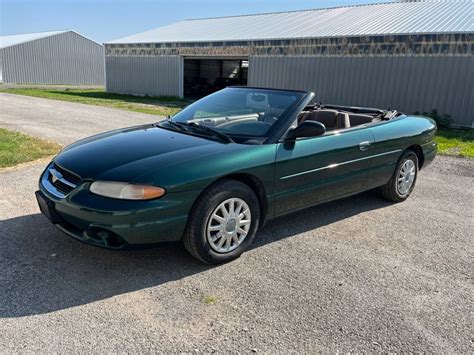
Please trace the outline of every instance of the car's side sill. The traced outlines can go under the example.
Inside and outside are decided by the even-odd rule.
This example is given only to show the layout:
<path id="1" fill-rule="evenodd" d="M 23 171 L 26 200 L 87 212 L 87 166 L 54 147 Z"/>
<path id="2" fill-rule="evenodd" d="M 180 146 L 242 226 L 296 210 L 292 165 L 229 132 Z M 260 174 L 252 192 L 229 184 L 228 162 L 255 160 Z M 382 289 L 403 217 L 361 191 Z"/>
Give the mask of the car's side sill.
<path id="1" fill-rule="evenodd" d="M 264 222 L 268 222 L 276 218 L 284 216 L 290 215 L 299 211 L 305 210 L 308 209 L 327 203 L 346 198 L 366 192 L 372 190 L 376 189 L 378 186 L 374 187 L 370 187 L 364 188 L 360 190 L 355 191 L 339 195 L 323 200 L 313 204 L 306 205 L 302 207 L 297 208 L 278 214 L 272 216 L 274 217 L 267 217 L 266 221 Z"/>

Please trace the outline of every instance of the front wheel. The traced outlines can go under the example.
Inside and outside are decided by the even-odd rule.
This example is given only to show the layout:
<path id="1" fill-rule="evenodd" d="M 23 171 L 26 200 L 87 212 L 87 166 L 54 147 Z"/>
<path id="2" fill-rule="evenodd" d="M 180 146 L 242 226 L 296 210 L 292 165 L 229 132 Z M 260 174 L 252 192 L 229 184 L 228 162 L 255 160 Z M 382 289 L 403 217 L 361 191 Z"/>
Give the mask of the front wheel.
<path id="1" fill-rule="evenodd" d="M 392 177 L 388 183 L 380 188 L 381 195 L 388 200 L 396 202 L 401 202 L 407 199 L 413 190 L 417 179 L 418 171 L 418 156 L 412 151 L 406 151 L 399 160 L 397 167 Z"/>
<path id="2" fill-rule="evenodd" d="M 234 180 L 224 180 L 211 187 L 199 198 L 190 215 L 188 225 L 183 238 L 184 245 L 190 254 L 202 261 L 211 264 L 216 264 L 230 261 L 240 256 L 249 246 L 252 242 L 258 229 L 260 217 L 260 208 L 258 199 L 254 192 L 245 184 Z"/>

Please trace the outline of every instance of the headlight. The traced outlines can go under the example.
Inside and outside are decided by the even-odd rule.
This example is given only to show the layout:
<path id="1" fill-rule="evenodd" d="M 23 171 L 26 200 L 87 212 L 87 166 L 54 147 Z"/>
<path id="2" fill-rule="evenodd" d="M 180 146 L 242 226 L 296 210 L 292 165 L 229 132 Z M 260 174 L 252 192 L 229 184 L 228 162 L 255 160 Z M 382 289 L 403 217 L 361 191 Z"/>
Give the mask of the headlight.
<path id="1" fill-rule="evenodd" d="M 162 188 L 153 186 L 137 185 L 127 183 L 117 182 L 96 181 L 92 183 L 90 187 L 90 191 L 95 194 L 107 197 L 119 199 L 134 200 L 147 200 L 157 198 L 162 196 L 165 194 L 165 190 Z"/>

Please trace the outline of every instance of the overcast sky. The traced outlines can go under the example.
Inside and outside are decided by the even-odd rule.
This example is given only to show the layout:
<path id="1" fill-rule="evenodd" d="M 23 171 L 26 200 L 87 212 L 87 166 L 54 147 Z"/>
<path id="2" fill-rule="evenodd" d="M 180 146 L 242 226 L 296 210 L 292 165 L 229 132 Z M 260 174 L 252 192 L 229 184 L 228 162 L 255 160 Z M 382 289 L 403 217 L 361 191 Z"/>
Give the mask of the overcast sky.
<path id="1" fill-rule="evenodd" d="M 71 29 L 101 43 L 144 31 L 184 19 L 236 15 L 280 11 L 317 8 L 380 2 L 388 2 L 383 0 L 193 0 L 56 0 L 0 0 L 0 34 L 5 35 Z"/>

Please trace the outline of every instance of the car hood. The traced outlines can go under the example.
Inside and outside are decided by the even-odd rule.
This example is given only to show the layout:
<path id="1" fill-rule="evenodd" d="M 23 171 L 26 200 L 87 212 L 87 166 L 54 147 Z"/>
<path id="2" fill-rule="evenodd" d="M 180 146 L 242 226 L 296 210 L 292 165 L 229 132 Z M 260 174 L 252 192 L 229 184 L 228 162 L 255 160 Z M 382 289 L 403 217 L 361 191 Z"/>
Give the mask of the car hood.
<path id="1" fill-rule="evenodd" d="M 84 180 L 94 180 L 98 179 L 133 182 L 139 177 L 158 169 L 162 169 L 175 163 L 197 158 L 218 152 L 225 148 L 228 144 L 164 129 L 151 125 L 141 126 L 118 130 L 97 135 L 77 142 L 65 148 L 54 160 L 56 164 L 78 175 Z"/>

